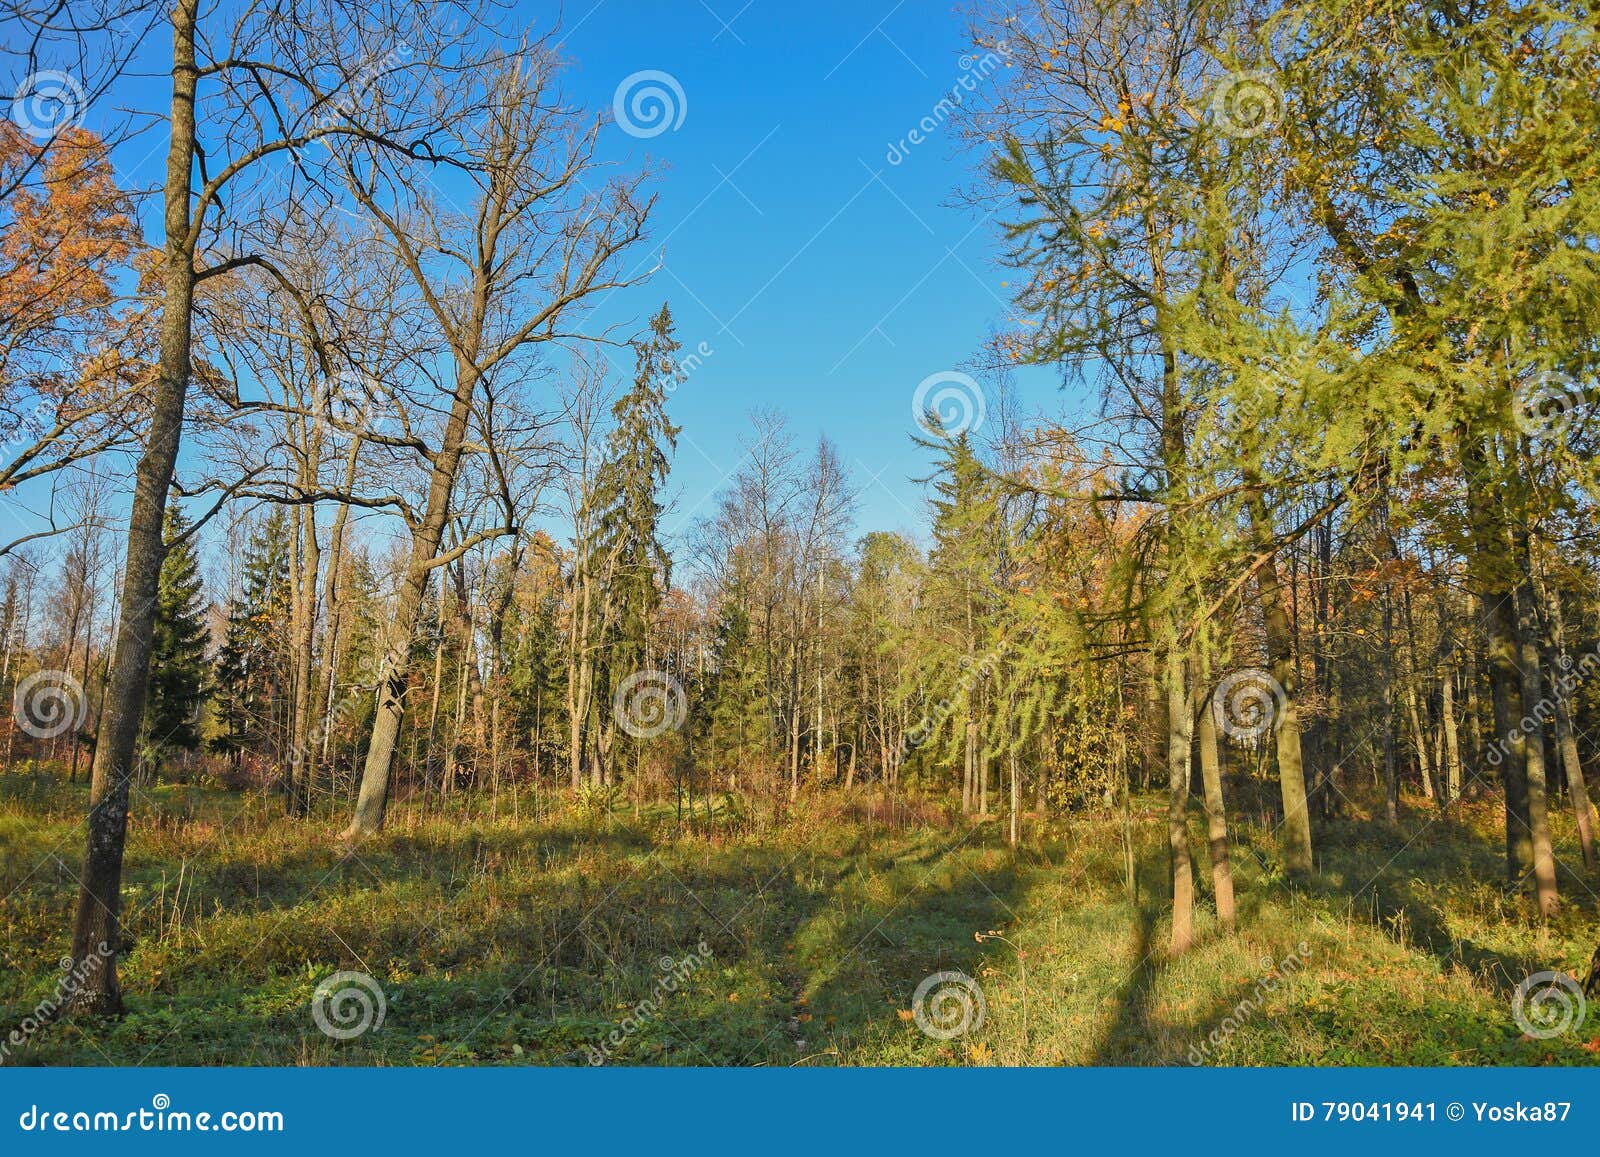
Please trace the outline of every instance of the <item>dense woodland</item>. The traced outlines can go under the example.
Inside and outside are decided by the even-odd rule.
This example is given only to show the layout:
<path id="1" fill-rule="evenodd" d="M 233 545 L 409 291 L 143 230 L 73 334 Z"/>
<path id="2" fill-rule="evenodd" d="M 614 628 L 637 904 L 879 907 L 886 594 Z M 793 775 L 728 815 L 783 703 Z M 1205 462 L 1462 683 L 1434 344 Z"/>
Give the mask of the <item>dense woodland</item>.
<path id="1" fill-rule="evenodd" d="M 0 560 L 0 689 L 18 705 L 1 738 L 8 775 L 52 774 L 91 785 L 71 958 L 92 965 L 74 1011 L 118 1011 L 117 947 L 124 852 L 140 840 L 141 793 L 172 782 L 264 795 L 314 843 L 374 841 L 396 803 L 529 821 L 571 808 L 624 812 L 669 803 L 673 832 L 710 838 L 738 812 L 779 828 L 804 801 L 829 794 L 996 829 L 1021 849 L 1075 816 L 1117 833 L 1133 890 L 1135 810 L 1162 799 L 1169 955 L 1191 948 L 1197 904 L 1236 924 L 1234 825 L 1260 821 L 1272 880 L 1314 878 L 1350 816 L 1369 811 L 1426 844 L 1430 819 L 1493 804 L 1517 920 L 1591 919 L 1600 734 L 1596 304 L 1600 281 L 1600 31 L 1589 8 L 1564 2 L 1327 0 L 1274 4 L 1156 0 L 979 0 L 966 52 L 997 64 L 938 114 L 971 153 L 973 210 L 991 212 L 1011 308 L 960 372 L 908 367 L 906 432 L 929 460 L 925 533 L 861 526 L 858 477 L 829 443 L 798 440 L 781 412 L 752 413 L 741 467 L 668 535 L 675 395 L 701 360 L 651 277 L 655 173 L 597 160 L 605 118 L 565 102 L 555 43 L 507 41 L 473 4 L 276 3 L 226 13 L 182 0 L 155 15 L 173 63 L 162 141 L 114 118 L 42 132 L 0 124 L 0 486 L 26 504 Z M 73 6 L 8 4 L 39 63 L 79 68 L 86 95 L 111 89 L 125 64 Z M 164 186 L 123 188 L 110 157 L 135 143 L 166 150 Z M 1064 386 L 1053 413 L 1017 401 L 1016 367 L 1046 367 Z M 596 320 L 613 295 L 637 304 L 632 327 Z"/>

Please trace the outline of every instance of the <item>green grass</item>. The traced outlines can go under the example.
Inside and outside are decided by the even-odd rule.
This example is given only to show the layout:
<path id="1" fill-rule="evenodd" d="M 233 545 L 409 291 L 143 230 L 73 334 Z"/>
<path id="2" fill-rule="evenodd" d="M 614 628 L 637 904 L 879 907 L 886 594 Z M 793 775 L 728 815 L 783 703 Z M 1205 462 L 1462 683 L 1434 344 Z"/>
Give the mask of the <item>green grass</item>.
<path id="1" fill-rule="evenodd" d="M 138 797 L 126 871 L 124 983 L 129 1011 L 120 1021 L 55 1024 L 15 1050 L 15 1064 L 589 1064 L 591 1049 L 616 1032 L 609 1064 L 768 1064 L 1595 1064 L 1600 1014 L 1554 1040 L 1524 1040 L 1511 1017 L 1511 992 L 1531 971 L 1584 968 L 1597 940 L 1595 881 L 1565 872 L 1566 913 L 1548 928 L 1530 919 L 1526 900 L 1501 889 L 1495 804 L 1470 805 L 1458 823 L 1429 822 L 1418 801 L 1399 830 L 1362 816 L 1320 829 L 1319 874 L 1297 887 L 1280 878 L 1269 832 L 1246 823 L 1235 831 L 1240 932 L 1224 936 L 1203 898 L 1197 947 L 1179 960 L 1166 959 L 1165 854 L 1157 800 L 1145 801 L 1136 821 L 1137 899 L 1127 896 L 1116 820 L 1099 814 L 1052 822 L 1022 850 L 1007 849 L 1001 823 L 968 824 L 927 805 L 897 816 L 829 797 L 804 802 L 781 823 L 725 799 L 706 832 L 678 835 L 670 808 L 573 809 L 514 819 L 469 794 L 453 798 L 446 813 L 398 802 L 385 834 L 347 856 L 336 842 L 337 820 L 285 821 L 274 798 L 168 786 Z M 0 775 L 0 1034 L 57 989 L 80 852 L 83 793 L 46 775 Z M 342 969 L 374 976 L 388 1005 L 382 1027 L 345 1042 L 323 1035 L 310 1014 L 318 980 Z M 947 1042 L 924 1035 L 914 1022 L 912 994 L 923 977 L 948 969 L 976 978 L 987 1006 L 983 1027 Z M 669 992 L 658 981 L 704 943 L 709 956 Z M 1567 865 L 1578 859 L 1564 828 L 1557 851 Z M 635 1019 L 637 1004 L 654 997 L 659 1011 Z"/>

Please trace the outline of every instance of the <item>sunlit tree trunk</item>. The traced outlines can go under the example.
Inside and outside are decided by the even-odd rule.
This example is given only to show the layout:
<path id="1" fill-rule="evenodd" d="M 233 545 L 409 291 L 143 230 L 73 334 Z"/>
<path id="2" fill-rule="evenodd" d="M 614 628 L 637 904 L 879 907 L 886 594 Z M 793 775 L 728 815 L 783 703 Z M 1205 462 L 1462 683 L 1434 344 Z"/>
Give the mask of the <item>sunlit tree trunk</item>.
<path id="1" fill-rule="evenodd" d="M 463 446 L 477 374 L 476 367 L 458 360 L 452 405 L 430 476 L 427 503 L 421 523 L 414 530 L 406 567 L 386 637 L 383 676 L 378 687 L 376 710 L 354 816 L 344 835 L 346 840 L 374 834 L 381 828 L 387 806 L 392 763 L 404 713 L 404 703 L 410 671 L 411 645 L 431 570 L 435 568 Z"/>
<path id="2" fill-rule="evenodd" d="M 196 45 L 197 0 L 177 0 L 171 15 L 173 35 L 172 96 L 164 196 L 164 239 L 159 353 L 146 444 L 137 467 L 128 524 L 120 619 L 91 772 L 87 841 L 72 936 L 72 960 L 82 982 L 69 1003 L 75 1012 L 115 1014 L 122 1009 L 116 957 L 121 948 L 120 885 L 135 748 L 145 702 L 160 573 L 165 554 L 163 535 L 166 503 L 178 454 L 192 364 L 192 315 L 195 275 L 190 213 L 191 173 L 195 153 Z"/>
<path id="3" fill-rule="evenodd" d="M 1189 697 L 1187 691 L 1184 658 L 1174 646 L 1167 656 L 1164 680 L 1167 700 L 1168 735 L 1167 752 L 1168 776 L 1168 838 L 1173 887 L 1173 909 L 1169 951 L 1175 957 L 1187 951 L 1192 943 L 1194 885 L 1187 824 L 1191 742 Z"/>
<path id="4" fill-rule="evenodd" d="M 1270 671 L 1282 692 L 1281 709 L 1274 724 L 1284 818 L 1279 838 L 1285 868 L 1292 873 L 1309 872 L 1313 867 L 1312 843 L 1298 711 L 1299 679 L 1293 652 L 1292 627 L 1278 574 L 1273 530 L 1264 500 L 1258 490 L 1249 503 L 1251 524 L 1257 550 L 1270 556 L 1257 572 L 1257 588 L 1265 621 Z"/>
<path id="5" fill-rule="evenodd" d="M 1528 573 L 1528 539 L 1526 530 L 1517 530 L 1519 564 L 1525 569 L 1515 595 L 1520 639 L 1521 683 L 1523 717 L 1535 724 L 1524 740 L 1530 832 L 1536 900 L 1542 917 L 1554 917 L 1559 907 L 1556 870 L 1548 813 L 1548 785 L 1544 721 L 1551 712 L 1551 706 L 1545 699 L 1539 643 L 1540 632 L 1533 588 Z"/>
<path id="6" fill-rule="evenodd" d="M 310 805 L 310 780 L 314 765 L 315 746 L 312 731 L 314 704 L 315 641 L 317 615 L 317 591 L 321 565 L 314 504 L 306 503 L 298 508 L 300 573 L 291 577 L 293 588 L 294 680 L 293 733 L 289 751 L 287 808 L 291 815 L 306 815 Z"/>
<path id="7" fill-rule="evenodd" d="M 1208 840 L 1215 898 L 1219 920 L 1224 928 L 1233 928 L 1236 917 L 1226 817 L 1219 752 L 1212 702 L 1208 699 L 1203 702 L 1198 714 L 1198 739 L 1208 825 Z"/>

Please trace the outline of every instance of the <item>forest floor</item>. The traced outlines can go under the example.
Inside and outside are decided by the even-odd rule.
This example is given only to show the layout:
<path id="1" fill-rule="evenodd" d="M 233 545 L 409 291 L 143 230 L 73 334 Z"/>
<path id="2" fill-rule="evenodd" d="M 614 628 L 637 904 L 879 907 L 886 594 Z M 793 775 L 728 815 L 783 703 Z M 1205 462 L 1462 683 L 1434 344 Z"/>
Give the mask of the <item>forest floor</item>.
<path id="1" fill-rule="evenodd" d="M 1466 804 L 1458 821 L 1441 820 L 1414 799 L 1399 829 L 1360 814 L 1319 828 L 1318 874 L 1299 886 L 1282 879 L 1266 819 L 1235 825 L 1239 933 L 1225 936 L 1215 922 L 1198 816 L 1194 842 L 1202 899 L 1196 948 L 1175 962 L 1166 958 L 1166 852 L 1159 800 L 1136 800 L 1132 825 L 1137 897 L 1127 894 L 1120 815 L 1090 814 L 1051 823 L 1013 852 L 1001 821 L 944 820 L 936 808 L 879 809 L 826 796 L 802 802 L 776 827 L 722 807 L 707 832 L 680 835 L 671 806 L 531 816 L 526 795 L 491 819 L 488 797 L 457 795 L 446 806 L 396 802 L 385 833 L 348 855 L 335 842 L 335 817 L 289 822 L 277 798 L 184 786 L 137 793 L 126 872 L 124 985 L 129 1012 L 119 1021 L 57 1024 L 33 1035 L 9 1059 L 18 1064 L 275 1065 L 589 1064 L 605 1049 L 607 1063 L 708 1065 L 1051 1064 L 1594 1064 L 1600 1061 L 1600 1010 L 1555 1039 L 1526 1040 L 1512 1019 L 1512 992 L 1530 972 L 1586 969 L 1600 928 L 1600 881 L 1581 876 L 1569 816 L 1557 830 L 1566 912 L 1547 929 L 1529 920 L 1527 900 L 1504 891 L 1498 801 Z M 0 776 L 0 1040 L 58 988 L 81 848 L 84 790 L 37 772 Z M 943 1041 L 919 1032 L 912 996 L 922 978 L 943 970 L 967 973 L 981 989 L 986 1015 L 963 1036 Z M 310 1010 L 319 981 L 340 969 L 373 976 L 385 1007 L 380 1025 L 345 1041 L 320 1032 Z"/>

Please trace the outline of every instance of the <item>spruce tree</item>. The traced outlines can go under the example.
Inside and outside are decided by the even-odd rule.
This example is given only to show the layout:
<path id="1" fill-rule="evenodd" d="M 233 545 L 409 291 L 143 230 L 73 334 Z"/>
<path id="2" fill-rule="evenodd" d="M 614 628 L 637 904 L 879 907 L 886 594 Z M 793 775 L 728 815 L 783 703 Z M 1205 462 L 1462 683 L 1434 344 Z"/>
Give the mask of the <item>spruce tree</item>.
<path id="1" fill-rule="evenodd" d="M 248 617 L 241 600 L 230 597 L 224 609 L 224 637 L 218 652 L 213 674 L 213 701 L 219 732 L 210 739 L 208 745 L 212 751 L 226 756 L 237 766 L 248 739 L 247 648 L 246 632 Z"/>
<path id="2" fill-rule="evenodd" d="M 670 559 L 658 535 L 663 508 L 657 497 L 666 480 L 679 429 L 665 416 L 666 397 L 680 373 L 675 356 L 680 347 L 674 339 L 670 308 L 665 304 L 650 325 L 649 336 L 636 344 L 637 370 L 634 385 L 612 408 L 616 424 L 608 439 L 606 460 L 597 479 L 594 504 L 599 512 L 595 551 L 604 562 L 596 572 L 609 575 L 608 686 L 647 665 L 650 628 L 670 580 Z"/>
<path id="3" fill-rule="evenodd" d="M 507 615 L 505 637 L 509 651 L 504 674 L 512 713 L 512 725 L 519 734 L 527 736 L 539 769 L 558 764 L 568 732 L 566 724 L 566 672 L 559 565 L 552 543 L 541 534 L 536 534 L 536 546 L 530 553 L 534 572 L 526 590 L 520 590 Z"/>
<path id="4" fill-rule="evenodd" d="M 764 656 L 754 637 L 746 604 L 748 596 L 745 581 L 737 578 L 725 597 L 714 637 L 714 667 L 704 680 L 697 699 L 700 710 L 696 729 L 711 760 L 733 769 L 750 764 L 771 749 L 776 737 L 772 718 L 767 708 Z"/>
<path id="5" fill-rule="evenodd" d="M 279 719 L 288 681 L 287 651 L 289 527 L 281 509 L 274 509 L 251 534 L 243 555 L 241 589 L 229 601 L 226 611 L 226 628 L 215 671 L 215 696 L 223 732 L 211 741 L 212 749 L 237 756 L 244 750 L 259 750 L 276 742 L 275 722 Z"/>
<path id="6" fill-rule="evenodd" d="M 937 689 L 927 705 L 926 725 L 909 740 L 924 745 L 939 736 L 946 718 L 953 721 L 946 751 L 962 755 L 964 805 L 971 811 L 985 801 L 982 707 L 991 668 L 982 658 L 991 646 L 995 606 L 995 581 L 1001 545 L 999 498 L 994 482 L 979 459 L 967 430 L 941 442 L 917 441 L 939 451 L 942 460 L 932 479 L 933 547 L 930 553 L 927 594 L 934 631 L 924 645 L 916 686 Z"/>
<path id="7" fill-rule="evenodd" d="M 166 523 L 167 554 L 160 570 L 151 662 L 143 726 L 143 749 L 146 759 L 153 760 L 174 749 L 191 751 L 199 746 L 199 717 L 209 691 L 210 673 L 208 660 L 209 632 L 205 622 L 206 607 L 198 562 L 191 541 L 183 537 L 192 525 L 176 506 L 168 508 Z"/>

